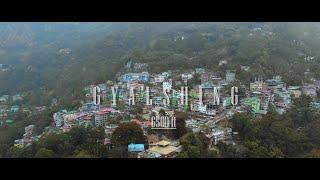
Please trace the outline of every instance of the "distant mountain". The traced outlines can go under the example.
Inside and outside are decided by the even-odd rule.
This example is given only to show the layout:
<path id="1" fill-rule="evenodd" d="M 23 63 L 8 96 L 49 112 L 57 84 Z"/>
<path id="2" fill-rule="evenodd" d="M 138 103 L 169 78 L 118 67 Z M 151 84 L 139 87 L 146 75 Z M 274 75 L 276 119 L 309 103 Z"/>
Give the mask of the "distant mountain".
<path id="1" fill-rule="evenodd" d="M 114 77 L 128 59 L 132 59 L 136 62 L 142 62 L 149 63 L 149 72 L 155 73 L 170 69 L 185 70 L 201 66 L 222 75 L 226 69 L 239 69 L 240 65 L 246 65 L 251 66 L 251 70 L 247 74 L 237 71 L 238 77 L 246 82 L 258 75 L 267 78 L 275 74 L 283 75 L 288 84 L 297 84 L 304 80 L 304 71 L 309 68 L 313 77 L 320 78 L 318 57 L 320 56 L 320 23 L 314 23 L 221 23 L 204 23 L 194 22 L 170 23 L 162 22 L 144 23 L 140 22 L 132 23 L 122 23 L 0 23 L 0 64 L 10 64 L 11 70 L 7 72 L 0 72 L 0 85 L 8 90 L 21 91 L 29 91 L 34 94 L 44 93 L 47 98 L 54 97 L 72 97 L 86 84 L 101 82 Z M 314 56 L 314 62 L 306 63 L 303 59 L 307 56 Z M 228 64 L 222 67 L 218 66 L 219 60 L 227 60 Z"/>

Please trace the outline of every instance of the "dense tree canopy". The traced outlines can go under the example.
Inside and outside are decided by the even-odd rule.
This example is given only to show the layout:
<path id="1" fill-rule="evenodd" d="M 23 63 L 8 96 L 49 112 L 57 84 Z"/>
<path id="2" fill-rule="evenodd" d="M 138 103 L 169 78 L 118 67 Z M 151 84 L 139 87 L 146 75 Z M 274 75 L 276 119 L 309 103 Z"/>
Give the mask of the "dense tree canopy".
<path id="1" fill-rule="evenodd" d="M 133 143 L 140 143 L 144 144 L 146 141 L 143 131 L 140 126 L 140 125 L 137 124 L 132 122 L 133 123 L 124 123 L 120 124 L 118 128 L 114 131 L 112 135 L 112 139 L 111 139 L 114 146 L 120 146 L 125 147 L 130 144 Z"/>

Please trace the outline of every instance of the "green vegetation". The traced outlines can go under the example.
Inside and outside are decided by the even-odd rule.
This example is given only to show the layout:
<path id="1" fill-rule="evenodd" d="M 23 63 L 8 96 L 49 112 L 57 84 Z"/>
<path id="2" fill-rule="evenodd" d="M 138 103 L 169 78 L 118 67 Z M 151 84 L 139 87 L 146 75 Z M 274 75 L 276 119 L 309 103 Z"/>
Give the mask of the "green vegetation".
<path id="1" fill-rule="evenodd" d="M 208 23 L 104 23 L 62 24 L 55 25 L 54 24 L 24 24 L 18 27 L 21 30 L 28 29 L 24 35 L 16 37 L 24 40 L 16 42 L 17 46 L 22 43 L 25 48 L 20 49 L 21 53 L 9 53 L 14 46 L 0 48 L 5 52 L 1 55 L 0 63 L 9 64 L 12 69 L 7 72 L 0 72 L 0 86 L 6 88 L 0 90 L 6 93 L 16 93 L 9 91 L 13 89 L 28 94 L 28 103 L 32 105 L 48 105 L 53 97 L 58 98 L 58 102 L 67 108 L 77 107 L 82 96 L 81 90 L 84 86 L 95 83 L 100 83 L 110 80 L 114 80 L 115 74 L 122 70 L 123 66 L 130 58 L 134 62 L 141 62 L 150 64 L 148 70 L 151 74 L 169 70 L 185 70 L 203 67 L 224 78 L 226 69 L 236 70 L 237 78 L 246 85 L 256 77 L 270 78 L 274 75 L 281 75 L 288 85 L 300 85 L 302 81 L 307 82 L 308 80 L 304 75 L 305 69 L 310 69 L 311 77 L 320 78 L 318 57 L 320 52 L 318 48 L 320 44 L 315 37 L 315 34 L 320 34 L 320 26 L 316 23 Z M 68 48 L 72 50 L 70 54 L 62 55 L 58 52 L 64 48 Z M 309 62 L 304 61 L 305 56 L 315 56 L 314 60 Z M 241 71 L 240 65 L 250 66 L 250 71 Z M 218 66 L 220 60 L 227 60 L 227 65 Z M 47 37 L 47 28 L 52 31 L 50 37 Z M 254 27 L 260 27 L 263 29 L 254 31 Z M 1 32 L 0 37 L 8 37 Z"/>
<path id="2" fill-rule="evenodd" d="M 0 81 L 1 93 L 13 95 L 21 92 L 27 96 L 22 102 L 27 106 L 48 106 L 53 98 L 58 98 L 58 105 L 36 115 L 30 115 L 19 113 L 12 118 L 14 123 L 0 128 L 0 157 L 127 157 L 126 145 L 130 142 L 144 143 L 142 131 L 134 125 L 121 125 L 111 140 L 117 145 L 110 150 L 101 142 L 104 138 L 104 132 L 100 129 L 74 129 L 67 133 L 48 135 L 30 147 L 20 149 L 12 146 L 15 139 L 21 138 L 25 125 L 35 124 L 37 134 L 43 133 L 44 128 L 52 123 L 52 113 L 62 108 L 71 110 L 79 106 L 84 97 L 82 90 L 87 85 L 106 82 L 108 80 L 115 80 L 116 73 L 124 71 L 123 66 L 129 60 L 140 63 L 148 63 L 148 70 L 150 74 L 169 70 L 182 71 L 203 67 L 219 76 L 224 78 L 226 70 L 235 70 L 238 81 L 233 82 L 239 87 L 240 83 L 246 86 L 256 77 L 269 78 L 279 74 L 288 85 L 300 85 L 311 80 L 305 74 L 306 69 L 311 70 L 308 76 L 320 79 L 319 46 L 320 27 L 318 23 L 95 23 L 86 23 L 82 25 L 63 23 L 57 25 L 41 23 L 31 25 L 27 23 L 9 25 L 1 23 L 0 41 L 9 43 L 0 45 L 0 63 L 9 65 L 10 71 L 0 71 Z M 320 125 L 318 112 L 310 106 L 310 98 L 302 96 L 286 114 L 280 115 L 270 112 L 260 120 L 255 120 L 245 115 L 235 115 L 231 120 L 234 130 L 239 132 L 239 146 L 218 144 L 219 155 L 223 157 L 319 157 L 320 139 Z M 203 157 L 209 154 L 215 157 L 215 152 L 206 149 L 203 144 L 199 143 L 199 139 L 206 139 L 201 135 L 189 134 L 185 126 L 184 118 L 177 118 L 177 131 L 163 133 L 172 138 L 181 138 L 186 149 L 180 156 L 185 157 Z M 199 84 L 199 76 L 197 75 L 189 83 L 193 85 Z M 227 60 L 227 65 L 218 66 L 220 60 Z M 248 71 L 241 70 L 241 65 L 250 66 Z M 72 53 L 60 53 L 65 48 L 70 49 Z M 311 61 L 305 61 L 306 56 L 316 57 Z M 240 96 L 244 95 L 244 90 L 240 89 Z M 141 108 L 136 108 L 137 113 L 141 113 Z M 7 37 L 14 37 L 10 41 Z M 115 123 L 120 119 L 114 119 Z"/>
<path id="3" fill-rule="evenodd" d="M 68 132 L 57 134 L 53 133 L 43 136 L 39 141 L 34 143 L 30 146 L 21 148 L 15 147 L 11 147 L 7 145 L 3 146 L 1 144 L 1 157 L 22 157 L 33 158 L 31 157 L 40 158 L 52 158 L 56 157 L 60 158 L 67 157 L 108 157 L 108 146 L 103 145 L 105 133 L 102 129 L 96 129 L 80 127 L 77 127 Z"/>
<path id="4" fill-rule="evenodd" d="M 139 125 L 135 123 L 131 122 L 129 123 L 124 123 L 120 124 L 118 128 L 113 132 L 111 140 L 113 145 L 115 146 L 126 147 L 130 144 L 133 143 L 143 144 L 146 143 L 146 140 L 144 136 L 143 131 Z"/>
<path id="5" fill-rule="evenodd" d="M 183 151 L 180 153 L 178 155 L 179 158 L 214 158 L 218 157 L 218 152 L 215 150 L 209 149 L 210 141 L 211 140 L 204 135 L 206 134 L 200 133 L 195 133 L 197 134 L 191 133 L 189 133 L 180 138 L 181 145 L 183 146 Z"/>
<path id="6" fill-rule="evenodd" d="M 221 157 L 249 157 L 253 158 L 260 157 L 312 157 L 316 156 L 320 143 L 319 138 L 319 128 L 320 124 L 319 120 L 319 115 L 310 105 L 310 98 L 307 96 L 302 96 L 295 101 L 292 108 L 287 112 L 282 115 L 279 115 L 271 110 L 268 114 L 261 119 L 257 120 L 252 119 L 251 117 L 243 114 L 236 114 L 231 120 L 234 130 L 239 132 L 239 144 L 234 146 L 232 145 L 226 145 L 221 143 L 217 145 L 221 152 Z"/>

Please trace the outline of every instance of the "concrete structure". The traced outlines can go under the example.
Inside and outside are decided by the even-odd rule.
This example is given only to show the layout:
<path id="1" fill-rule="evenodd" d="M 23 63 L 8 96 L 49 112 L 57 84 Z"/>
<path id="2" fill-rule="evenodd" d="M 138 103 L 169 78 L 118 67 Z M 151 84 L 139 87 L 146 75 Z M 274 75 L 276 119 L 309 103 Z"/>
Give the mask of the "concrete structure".
<path id="1" fill-rule="evenodd" d="M 106 136 L 107 137 L 111 138 L 112 134 L 118 126 L 119 125 L 114 124 L 110 124 L 106 126 L 105 125 L 105 129 L 104 127 Z"/>
<path id="2" fill-rule="evenodd" d="M 292 98 L 299 98 L 301 96 L 302 92 L 300 86 L 288 86 L 288 90 Z"/>
<path id="3" fill-rule="evenodd" d="M 227 97 L 223 99 L 223 107 L 230 107 L 231 105 L 231 97 Z"/>
<path id="4" fill-rule="evenodd" d="M 291 103 L 291 99 L 289 91 L 285 90 L 281 89 L 283 90 L 278 90 L 274 91 L 274 102 L 276 106 L 276 111 L 280 114 L 281 114 L 289 107 Z"/>
<path id="5" fill-rule="evenodd" d="M 163 82 L 163 90 L 171 90 L 172 88 L 172 80 L 167 80 L 169 81 Z"/>
<path id="6" fill-rule="evenodd" d="M 154 80 L 156 83 L 162 83 L 165 79 L 166 77 L 161 74 L 159 75 L 155 75 Z"/>
<path id="7" fill-rule="evenodd" d="M 235 72 L 229 71 L 229 69 L 226 73 L 226 82 L 229 83 L 233 82 L 235 79 Z"/>
<path id="8" fill-rule="evenodd" d="M 266 91 L 268 87 L 268 84 L 263 82 L 261 79 L 254 79 L 256 80 L 252 83 L 250 83 L 250 91 Z"/>
<path id="9" fill-rule="evenodd" d="M 246 98 L 242 100 L 241 100 L 244 105 L 246 105 L 250 107 L 252 112 L 255 113 L 257 113 L 260 109 L 260 99 L 256 97 L 249 97 L 251 98 Z"/>
<path id="10" fill-rule="evenodd" d="M 226 130 L 225 130 L 221 128 L 214 128 L 215 129 L 212 129 L 211 133 L 208 135 L 206 136 L 209 137 L 211 140 L 211 144 L 212 144 L 216 145 L 218 142 L 223 141 L 226 139 L 227 135 L 227 134 Z"/>
<path id="11" fill-rule="evenodd" d="M 63 126 L 64 119 L 63 118 L 63 110 L 58 112 L 57 112 L 53 114 L 53 116 L 54 122 L 56 127 L 59 127 Z"/>
<path id="12" fill-rule="evenodd" d="M 282 83 L 282 77 L 280 76 L 274 76 L 273 79 L 269 79 L 265 81 L 268 85 L 268 89 L 269 88 L 273 90 L 276 90 L 283 89 L 287 86 L 286 85 L 283 81 Z"/>
<path id="13" fill-rule="evenodd" d="M 220 60 L 219 62 L 219 66 L 226 65 L 228 62 L 225 60 Z"/>
<path id="14" fill-rule="evenodd" d="M 104 108 L 102 109 L 98 112 L 95 114 L 95 126 L 98 127 L 103 127 L 107 121 L 108 118 L 110 113 L 111 113 L 112 110 L 109 108 Z"/>
<path id="15" fill-rule="evenodd" d="M 316 85 L 310 84 L 304 84 L 302 88 L 302 93 L 311 97 L 314 98 L 318 95 L 317 94 L 316 89 L 317 91 Z"/>
<path id="16" fill-rule="evenodd" d="M 208 73 L 204 73 L 202 74 L 201 75 L 201 84 L 205 84 L 204 83 L 208 82 L 209 78 L 209 77 Z"/>
<path id="17" fill-rule="evenodd" d="M 82 106 L 82 110 L 85 112 L 90 112 L 97 111 L 99 109 L 99 105 L 96 105 L 92 102 L 88 103 L 86 103 Z"/>
<path id="18" fill-rule="evenodd" d="M 71 123 L 76 119 L 76 115 L 75 113 L 77 112 L 73 111 L 68 111 L 64 109 L 65 110 L 62 110 L 53 114 L 53 117 L 55 124 L 56 127 L 61 127 L 66 126 L 74 123 Z"/>
<path id="19" fill-rule="evenodd" d="M 22 96 L 19 94 L 17 94 L 13 96 L 12 97 L 13 102 L 20 100 L 23 100 Z"/>
<path id="20" fill-rule="evenodd" d="M 0 97 L 0 102 L 7 102 L 9 99 L 9 95 L 4 95 Z"/>
<path id="21" fill-rule="evenodd" d="M 250 69 L 250 67 L 248 66 L 241 66 L 241 70 L 244 71 L 249 71 Z"/>
<path id="22" fill-rule="evenodd" d="M 201 74 L 205 72 L 205 69 L 203 68 L 196 68 L 195 71 L 197 74 Z"/>
<path id="23" fill-rule="evenodd" d="M 25 127 L 25 132 L 22 139 L 15 140 L 14 142 L 14 146 L 20 148 L 22 148 L 26 146 L 30 146 L 34 141 L 38 141 L 40 139 L 41 135 L 39 136 L 33 136 L 34 130 L 34 125 L 30 125 Z"/>
<path id="24" fill-rule="evenodd" d="M 13 105 L 12 107 L 11 105 L 11 110 L 9 110 L 13 113 L 15 113 L 19 112 L 20 108 L 18 105 Z"/>
<path id="25" fill-rule="evenodd" d="M 124 74 L 122 77 L 122 81 L 125 82 L 139 81 L 144 82 L 148 82 L 150 77 L 149 74 L 150 73 L 144 72 L 142 73 L 132 73 Z"/>

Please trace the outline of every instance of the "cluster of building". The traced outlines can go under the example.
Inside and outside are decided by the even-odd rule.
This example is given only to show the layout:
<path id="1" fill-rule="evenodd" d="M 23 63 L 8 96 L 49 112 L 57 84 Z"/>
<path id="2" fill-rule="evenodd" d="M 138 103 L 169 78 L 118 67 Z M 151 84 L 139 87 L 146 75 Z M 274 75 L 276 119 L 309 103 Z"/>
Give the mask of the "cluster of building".
<path id="1" fill-rule="evenodd" d="M 84 92 L 89 101 L 83 104 L 79 109 L 75 111 L 61 110 L 53 114 L 54 123 L 54 127 L 48 128 L 47 132 L 64 132 L 68 131 L 75 126 L 82 126 L 103 127 L 107 136 L 104 144 L 110 144 L 110 140 L 112 133 L 118 126 L 112 120 L 119 117 L 124 121 L 138 123 L 144 131 L 145 135 L 148 136 L 147 130 L 151 127 L 150 117 L 153 115 L 158 115 L 162 109 L 166 114 L 173 115 L 175 111 L 182 111 L 200 116 L 202 117 L 196 120 L 188 116 L 186 120 L 187 126 L 195 131 L 203 131 L 198 127 L 205 123 L 211 129 L 205 134 L 210 138 L 213 146 L 220 141 L 225 141 L 232 140 L 232 128 L 221 128 L 214 122 L 218 120 L 213 117 L 217 117 L 224 119 L 226 115 L 223 110 L 231 106 L 230 95 L 220 94 L 221 100 L 221 104 L 217 103 L 212 95 L 216 87 L 220 87 L 223 93 L 224 87 L 236 80 L 236 75 L 234 71 L 227 71 L 225 78 L 219 77 L 212 73 L 206 72 L 205 68 L 197 68 L 193 71 L 179 72 L 180 73 L 169 71 L 163 72 L 156 74 L 150 74 L 146 71 L 133 73 L 131 72 L 120 74 L 117 78 L 117 82 L 108 81 L 102 84 L 98 84 L 102 103 L 98 106 L 91 102 L 93 93 L 92 91 L 94 84 L 84 88 Z M 181 146 L 177 145 L 171 145 L 170 140 L 149 144 L 149 148 L 145 150 L 145 146 L 140 144 L 132 144 L 128 146 L 128 150 L 134 152 L 139 151 L 139 157 L 174 157 L 177 152 L 181 151 Z M 201 84 L 191 84 L 192 88 L 188 90 L 188 105 L 180 103 L 182 94 L 180 90 L 180 86 L 187 86 L 194 77 L 199 74 Z M 133 88 L 134 92 L 135 104 L 141 107 L 142 111 L 137 119 L 135 108 L 130 101 L 130 92 Z M 113 105 L 112 87 L 117 87 L 116 95 L 117 105 Z M 146 86 L 150 87 L 149 99 L 152 99 L 152 104 L 146 103 Z M 162 90 L 167 90 L 170 101 L 169 105 L 164 103 L 165 96 Z M 199 105 L 199 85 L 202 87 L 203 99 L 203 103 Z M 134 65 L 134 69 L 138 69 L 146 66 L 142 64 Z M 133 63 L 131 61 L 127 63 L 126 68 L 131 68 Z"/>
<path id="2" fill-rule="evenodd" d="M 30 125 L 25 127 L 25 132 L 22 139 L 18 139 L 14 141 L 14 146 L 20 148 L 26 147 L 31 145 L 34 141 L 38 141 L 41 137 L 43 135 L 34 136 L 34 130 L 35 126 L 34 125 Z"/>
<path id="3" fill-rule="evenodd" d="M 45 110 L 46 110 L 47 106 L 38 106 L 32 107 L 24 105 L 23 102 L 25 96 L 19 93 L 17 94 L 11 96 L 11 97 L 8 95 L 4 95 L 0 96 L 0 121 L 2 117 L 3 118 L 10 117 L 10 115 L 17 113 L 21 111 L 22 112 L 31 114 L 31 113 L 35 114 L 40 113 Z"/>
<path id="4" fill-rule="evenodd" d="M 0 103 L 6 103 L 10 101 L 10 96 L 8 95 L 3 95 L 1 96 L 0 97 Z M 17 95 L 13 95 L 12 98 L 12 102 L 21 101 L 23 100 L 23 97 L 19 94 L 15 94 Z"/>
<path id="5" fill-rule="evenodd" d="M 66 54 L 64 55 L 69 54 L 71 53 L 71 49 L 69 48 L 62 48 L 64 49 L 59 49 L 58 53 L 59 51 L 59 54 Z"/>
<path id="6" fill-rule="evenodd" d="M 23 99 L 23 97 L 19 94 L 15 94 L 17 95 L 13 95 L 11 99 L 9 95 L 4 95 L 0 96 L 0 126 L 7 125 L 9 125 L 13 123 L 14 122 L 10 119 L 12 115 L 20 111 L 21 110 L 20 105 L 18 105 Z M 27 109 L 23 109 L 24 111 Z"/>
<path id="7" fill-rule="evenodd" d="M 148 64 L 146 63 L 135 63 L 131 60 L 129 60 L 126 65 L 125 68 L 130 71 L 131 70 L 135 71 L 133 72 L 143 71 L 147 69 L 148 68 Z"/>
<path id="8" fill-rule="evenodd" d="M 178 141 L 160 140 L 157 138 L 152 137 L 151 136 L 152 140 L 150 143 L 150 137 L 148 137 L 149 143 L 149 148 L 145 150 L 144 144 L 129 144 L 128 147 L 129 152 L 133 153 L 137 153 L 135 154 L 137 158 L 174 158 L 176 157 L 178 153 L 182 151 L 182 147 Z M 149 135 L 152 136 L 156 136 L 154 135 Z"/>
<path id="9" fill-rule="evenodd" d="M 232 70 L 227 70 L 224 77 L 219 77 L 216 73 L 208 72 L 203 68 L 197 68 L 193 70 L 181 72 L 173 71 L 168 71 L 155 74 L 149 74 L 146 70 L 147 64 L 129 61 L 126 65 L 126 72 L 118 73 L 116 82 L 110 81 L 101 84 L 86 86 L 83 91 L 86 95 L 86 100 L 79 109 L 70 111 L 63 109 L 53 114 L 54 122 L 52 126 L 46 128 L 46 132 L 66 132 L 76 126 L 104 127 L 106 136 L 104 144 L 111 145 L 110 139 L 112 134 L 117 127 L 119 122 L 133 122 L 139 124 L 148 138 L 149 142 L 148 146 L 141 144 L 128 144 L 128 151 L 136 153 L 137 157 L 173 157 L 180 152 L 182 147 L 177 142 L 166 139 L 153 138 L 153 141 L 149 140 L 148 130 L 151 126 L 151 116 L 157 115 L 163 110 L 166 114 L 173 115 L 175 111 L 181 111 L 187 113 L 186 122 L 186 126 L 194 132 L 203 132 L 210 140 L 211 147 L 220 142 L 235 144 L 232 138 L 238 134 L 229 127 L 221 126 L 219 123 L 229 119 L 234 113 L 247 113 L 257 118 L 261 117 L 267 113 L 270 105 L 273 105 L 280 114 L 285 112 L 290 107 L 293 99 L 298 98 L 304 93 L 314 98 L 317 96 L 316 90 L 320 88 L 316 83 L 310 84 L 303 84 L 303 86 L 287 86 L 282 80 L 281 76 L 275 76 L 271 79 L 264 80 L 261 78 L 257 78 L 249 84 L 249 88 L 240 83 L 239 89 L 243 90 L 245 95 L 239 98 L 239 103 L 235 104 L 231 102 L 232 98 L 225 92 L 229 92 L 226 88 L 236 80 L 236 72 Z M 97 85 L 100 90 L 101 102 L 99 105 L 92 103 L 93 89 Z M 180 86 L 189 86 L 187 97 L 181 92 Z M 167 89 L 167 95 L 170 99 L 170 104 L 164 103 L 166 96 L 163 91 Z M 200 77 L 200 84 L 192 84 L 194 77 Z M 248 71 L 250 66 L 241 66 L 241 71 Z M 227 61 L 219 61 L 221 65 L 227 64 Z M 182 97 L 186 100 L 187 104 L 181 102 Z M 113 103 L 115 93 L 117 104 Z M 202 101 L 199 101 L 199 94 L 202 94 Z M 147 97 L 152 100 L 152 103 L 147 102 Z M 132 92 L 134 90 L 134 104 L 131 91 Z M 136 107 L 140 107 L 141 111 L 137 112 Z M 219 97 L 215 97 L 215 93 L 219 93 Z M 149 94 L 146 93 L 148 87 Z M 117 87 L 116 91 L 113 87 Z"/>
<path id="10" fill-rule="evenodd" d="M 118 115 L 119 115 L 123 114 L 121 112 L 111 107 L 105 107 L 93 104 L 94 103 L 87 103 L 82 106 L 79 111 L 69 111 L 64 109 L 57 112 L 53 114 L 54 124 L 54 126 L 58 128 L 57 130 L 61 130 L 61 131 L 65 132 L 69 131 L 72 127 L 78 126 L 82 126 L 89 127 L 87 126 L 96 127 L 104 127 L 106 126 L 109 119 Z"/>

